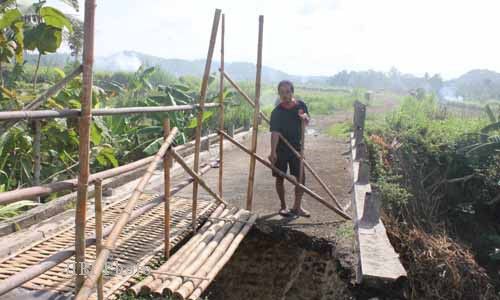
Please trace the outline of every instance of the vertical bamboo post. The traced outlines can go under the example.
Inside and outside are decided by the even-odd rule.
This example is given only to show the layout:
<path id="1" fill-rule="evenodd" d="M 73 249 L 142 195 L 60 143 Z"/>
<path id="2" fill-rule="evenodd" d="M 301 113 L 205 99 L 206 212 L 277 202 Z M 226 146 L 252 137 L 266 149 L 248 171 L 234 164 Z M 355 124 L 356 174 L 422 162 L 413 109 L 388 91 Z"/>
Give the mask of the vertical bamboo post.
<path id="1" fill-rule="evenodd" d="M 93 80 L 92 74 L 94 53 L 94 37 L 95 15 L 95 0 L 85 0 L 84 30 L 83 69 L 82 99 L 81 97 L 81 116 L 79 122 L 79 165 L 80 171 L 78 181 L 78 188 L 75 219 L 75 258 L 76 264 L 75 295 L 79 291 L 84 281 L 83 269 L 83 265 L 85 261 L 85 234 L 86 214 L 88 191 L 88 182 L 90 170 L 89 166 L 90 144 L 90 130 Z"/>
<path id="2" fill-rule="evenodd" d="M 40 151 L 41 145 L 41 125 L 40 120 L 36 120 L 32 123 L 34 123 L 34 129 L 35 133 L 34 136 L 34 145 L 33 149 L 34 153 L 34 186 L 36 186 L 40 185 L 41 162 L 41 155 Z M 40 203 L 40 196 L 36 197 L 37 202 Z"/>
<path id="3" fill-rule="evenodd" d="M 201 88 L 200 95 L 200 99 L 197 118 L 197 123 L 195 141 L 194 166 L 193 169 L 197 174 L 199 169 L 200 146 L 200 142 L 202 126 L 203 115 L 206 96 L 210 71 L 217 33 L 219 21 L 221 13 L 221 9 L 216 9 L 213 21 L 212 29 L 208 52 L 204 72 Z M 192 214 L 192 227 L 194 232 L 196 230 L 197 218 L 197 209 L 198 187 L 198 182 L 194 180 L 193 185 Z"/>
<path id="4" fill-rule="evenodd" d="M 164 255 L 165 259 L 168 259 L 170 254 L 170 216 L 171 218 L 170 209 L 170 193 L 171 187 L 170 168 L 172 160 L 170 156 L 168 150 L 163 160 L 164 176 L 164 197 L 165 201 L 164 208 Z M 170 133 L 170 121 L 168 118 L 164 120 L 164 135 L 165 141 Z"/>
<path id="5" fill-rule="evenodd" d="M 224 70 L 224 49 L 225 27 L 225 16 L 226 15 L 222 14 L 221 29 L 221 50 L 220 73 L 220 90 L 219 101 L 220 105 L 219 112 L 219 126 L 221 131 L 224 131 Z M 223 188 L 223 154 L 223 150 L 224 136 L 221 134 L 219 134 L 219 171 L 218 192 L 220 197 L 222 198 Z"/>
<path id="6" fill-rule="evenodd" d="M 299 181 L 301 184 L 305 184 L 304 179 L 305 174 L 304 171 L 304 159 L 305 137 L 305 122 L 302 118 L 301 120 L 301 140 L 300 159 L 300 166 Z"/>
<path id="7" fill-rule="evenodd" d="M 98 178 L 95 182 L 95 218 L 96 250 L 96 258 L 98 257 L 102 249 L 103 230 L 102 207 L 102 180 Z M 97 294 L 98 300 L 104 299 L 103 286 L 103 277 L 102 272 L 98 279 L 97 284 Z"/>
<path id="8" fill-rule="evenodd" d="M 259 121 L 260 109 L 261 76 L 262 64 L 262 54 L 263 32 L 263 28 L 264 16 L 260 15 L 259 18 L 259 27 L 258 46 L 258 50 L 256 71 L 255 94 L 255 101 L 253 123 L 251 151 L 255 155 L 257 148 L 257 141 Z M 247 198 L 246 209 L 252 211 L 253 193 L 254 181 L 256 160 L 255 156 L 251 156 L 250 160 L 249 181 L 248 179 Z"/>

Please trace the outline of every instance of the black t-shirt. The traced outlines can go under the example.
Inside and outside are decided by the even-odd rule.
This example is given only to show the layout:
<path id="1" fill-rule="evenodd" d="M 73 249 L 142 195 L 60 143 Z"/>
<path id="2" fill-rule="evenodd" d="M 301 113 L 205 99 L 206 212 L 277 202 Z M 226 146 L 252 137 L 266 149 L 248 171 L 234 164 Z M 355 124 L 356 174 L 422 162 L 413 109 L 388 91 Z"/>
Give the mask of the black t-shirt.
<path id="1" fill-rule="evenodd" d="M 290 109 L 287 109 L 279 105 L 275 107 L 271 114 L 270 127 L 270 132 L 280 132 L 286 140 L 294 146 L 297 151 L 300 151 L 301 145 L 301 120 L 299 116 L 299 110 L 302 110 L 309 115 L 309 113 L 306 105 L 302 100 L 297 100 L 297 105 Z M 287 145 L 280 140 L 277 146 L 277 152 L 281 154 L 288 154 L 293 155 L 293 152 L 289 149 Z"/>

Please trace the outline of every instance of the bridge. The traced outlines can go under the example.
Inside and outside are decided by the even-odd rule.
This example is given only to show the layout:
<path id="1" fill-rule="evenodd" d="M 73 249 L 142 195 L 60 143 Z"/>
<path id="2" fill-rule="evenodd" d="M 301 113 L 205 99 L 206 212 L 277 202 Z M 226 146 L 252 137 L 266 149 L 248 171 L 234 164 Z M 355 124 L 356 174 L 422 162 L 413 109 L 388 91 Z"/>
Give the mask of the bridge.
<path id="1" fill-rule="evenodd" d="M 3 237 L 6 246 L 9 241 L 16 247 L 3 247 L 1 253 L 8 253 L 0 262 L 0 294 L 10 298 L 31 297 L 94 299 L 114 298 L 125 292 L 135 295 L 173 296 L 177 299 L 198 299 L 234 253 L 245 236 L 256 223 L 271 218 L 277 209 L 270 172 L 274 168 L 265 157 L 269 152 L 269 135 L 258 130 L 261 123 L 270 121 L 260 110 L 260 79 L 262 64 L 263 15 L 259 19 L 259 33 L 255 99 L 247 95 L 223 68 L 224 54 L 224 16 L 216 9 L 198 105 L 182 106 L 122 108 L 91 110 L 91 97 L 95 0 L 87 0 L 85 6 L 85 54 L 82 66 L 21 111 L 0 112 L 0 120 L 8 126 L 25 119 L 80 117 L 80 175 L 75 179 L 0 193 L 0 205 L 67 190 L 77 192 L 61 198 L 39 210 L 29 214 L 17 223 L 2 227 L 3 232 L 14 231 L 20 223 L 25 227 L 64 211 L 62 203 L 76 202 L 75 216 L 40 234 L 23 231 Z M 282 174 L 291 185 L 303 189 L 314 214 L 310 224 L 353 221 L 360 260 L 358 282 L 370 277 L 393 281 L 406 275 L 389 241 L 377 212 L 376 197 L 372 195 L 367 176 L 366 150 L 362 141 L 366 107 L 357 102 L 354 117 L 354 131 L 351 144 L 344 145 L 352 152 L 352 163 L 338 151 L 332 152 L 319 134 L 303 132 L 307 139 L 319 139 L 308 143 L 309 148 L 294 152 L 301 160 L 301 166 L 311 177 L 312 186 L 301 185 L 293 176 Z M 89 127 L 93 115 L 132 114 L 180 111 L 196 110 L 198 118 L 195 141 L 184 145 L 172 145 L 179 129 L 171 127 L 167 117 L 164 123 L 164 142 L 156 155 L 112 169 L 93 174 L 89 171 Z M 224 126 L 223 82 L 229 82 L 254 108 L 252 130 L 227 130 Z M 82 110 L 35 110 L 45 101 L 81 72 L 84 80 Z M 221 24 L 221 40 L 220 103 L 205 103 L 208 82 L 219 24 Z M 218 109 L 221 117 L 217 134 L 201 137 L 204 109 Z M 330 180 L 334 177 L 342 178 L 353 190 L 352 202 L 346 194 L 340 199 L 334 194 Z M 335 174 L 324 165 L 337 156 L 346 161 L 345 173 Z M 304 152 L 313 159 L 305 160 Z M 293 221 L 299 224 L 305 222 L 300 219 Z"/>

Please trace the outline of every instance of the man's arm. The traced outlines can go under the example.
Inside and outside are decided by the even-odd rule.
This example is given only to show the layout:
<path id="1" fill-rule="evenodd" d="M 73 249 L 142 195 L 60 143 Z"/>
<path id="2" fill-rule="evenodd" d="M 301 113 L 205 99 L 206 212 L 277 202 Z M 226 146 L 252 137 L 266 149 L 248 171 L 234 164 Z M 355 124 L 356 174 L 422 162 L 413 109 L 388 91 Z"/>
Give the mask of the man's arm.
<path id="1" fill-rule="evenodd" d="M 271 133 L 271 152 L 269 158 L 270 162 L 273 164 L 276 162 L 277 158 L 277 146 L 279 141 L 279 137 L 280 133 L 275 131 L 274 131 L 272 132 Z"/>

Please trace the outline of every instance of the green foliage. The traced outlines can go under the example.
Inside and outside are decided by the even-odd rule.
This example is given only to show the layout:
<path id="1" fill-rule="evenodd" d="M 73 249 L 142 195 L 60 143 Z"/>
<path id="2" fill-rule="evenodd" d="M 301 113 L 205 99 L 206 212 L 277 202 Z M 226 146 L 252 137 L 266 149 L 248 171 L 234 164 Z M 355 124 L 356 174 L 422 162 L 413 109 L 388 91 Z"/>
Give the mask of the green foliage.
<path id="1" fill-rule="evenodd" d="M 25 210 L 30 207 L 33 207 L 38 205 L 38 203 L 32 201 L 24 200 L 25 201 L 20 201 L 2 206 L 0 206 L 0 221 L 8 219 L 17 216 L 21 211 Z"/>
<path id="2" fill-rule="evenodd" d="M 346 122 L 348 121 L 340 123 L 336 123 L 330 126 L 327 130 L 327 134 L 332 137 L 339 138 L 348 138 L 350 133 L 351 131 L 352 133 L 352 122 Z"/>

